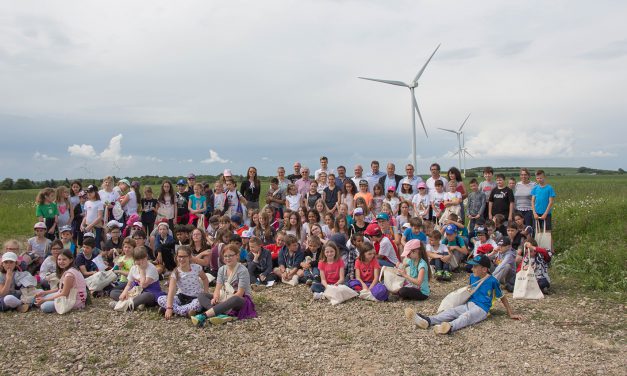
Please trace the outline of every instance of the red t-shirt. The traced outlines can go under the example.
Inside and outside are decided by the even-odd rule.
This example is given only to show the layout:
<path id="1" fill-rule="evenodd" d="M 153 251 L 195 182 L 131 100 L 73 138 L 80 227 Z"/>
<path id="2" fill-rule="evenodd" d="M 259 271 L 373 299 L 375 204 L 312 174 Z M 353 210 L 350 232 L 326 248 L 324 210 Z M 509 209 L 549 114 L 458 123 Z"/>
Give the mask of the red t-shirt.
<path id="1" fill-rule="evenodd" d="M 340 278 L 340 272 L 345 266 L 343 261 L 341 258 L 333 263 L 329 263 L 320 261 L 318 264 L 318 268 L 322 273 L 323 271 L 327 284 L 334 284 L 338 282 Z"/>
<path id="2" fill-rule="evenodd" d="M 270 251 L 272 256 L 272 259 L 277 261 L 279 253 L 281 249 L 281 247 L 279 247 L 275 244 L 271 244 L 264 246 L 264 248 Z"/>
<path id="3" fill-rule="evenodd" d="M 359 271 L 361 280 L 369 283 L 373 282 L 375 269 L 381 269 L 381 267 L 376 257 L 375 257 L 367 264 L 358 259 L 355 262 L 355 269 Z"/>

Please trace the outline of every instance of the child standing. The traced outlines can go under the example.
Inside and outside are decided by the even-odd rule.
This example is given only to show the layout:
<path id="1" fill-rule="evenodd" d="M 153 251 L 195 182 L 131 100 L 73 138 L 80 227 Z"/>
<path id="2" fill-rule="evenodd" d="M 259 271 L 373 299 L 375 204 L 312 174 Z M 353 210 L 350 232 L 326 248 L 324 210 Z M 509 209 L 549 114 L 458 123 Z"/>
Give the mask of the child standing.
<path id="1" fill-rule="evenodd" d="M 468 196 L 468 217 L 470 220 L 468 228 L 470 233 L 472 234 L 479 219 L 484 217 L 483 215 L 485 211 L 486 203 L 487 199 L 485 194 L 479 190 L 479 185 L 477 180 L 474 177 L 470 182 L 470 187 L 471 191 Z"/>
<path id="2" fill-rule="evenodd" d="M 382 209 L 382 205 L 384 201 L 385 198 L 382 185 L 378 183 L 374 185 L 373 192 L 373 203 L 372 207 L 374 215 L 376 215 L 380 213 Z"/>
<path id="3" fill-rule="evenodd" d="M 27 266 L 32 275 L 39 267 L 43 261 L 49 249 L 51 242 L 52 241 L 45 236 L 47 231 L 46 226 L 43 222 L 37 222 L 34 226 L 35 236 L 28 239 L 27 244 L 27 251 L 25 255 L 23 255 L 23 260 Z"/>
<path id="4" fill-rule="evenodd" d="M 326 288 L 330 285 L 338 286 L 345 283 L 345 266 L 340 254 L 338 246 L 333 241 L 328 241 L 324 247 L 324 251 L 318 263 L 318 267 L 320 271 L 320 283 L 317 282 L 312 284 L 311 290 L 314 294 L 314 299 L 321 299 Z"/>
<path id="5" fill-rule="evenodd" d="M 159 296 L 156 301 L 160 307 L 159 311 L 164 314 L 166 320 L 171 319 L 173 313 L 180 316 L 194 315 L 202 308 L 198 300 L 198 295 L 202 293 L 208 293 L 209 281 L 201 266 L 197 264 L 191 264 L 190 259 L 192 254 L 191 249 L 187 246 L 180 246 L 177 251 L 177 267 L 171 275 L 169 281 L 168 294 Z"/>
<path id="6" fill-rule="evenodd" d="M 538 227 L 542 229 L 546 228 L 546 232 L 551 232 L 552 227 L 551 218 L 551 214 L 554 204 L 556 194 L 551 185 L 547 184 L 544 170 L 536 170 L 536 179 L 537 185 L 533 187 L 531 191 L 532 199 L 532 207 L 534 220 L 538 222 Z"/>
<path id="7" fill-rule="evenodd" d="M 429 194 L 431 202 L 432 215 L 432 219 L 435 223 L 439 223 L 441 217 L 444 209 L 444 203 L 446 196 L 444 190 L 443 184 L 441 180 L 436 180 L 434 184 L 435 188 L 435 192 L 430 192 Z"/>
<path id="8" fill-rule="evenodd" d="M 141 200 L 141 221 L 144 228 L 147 233 L 151 233 L 154 228 L 155 223 L 157 214 L 158 200 L 153 197 L 153 189 L 149 186 L 144 187 L 144 196 Z"/>
<path id="9" fill-rule="evenodd" d="M 69 198 L 70 194 L 69 190 L 64 186 L 59 186 L 56 191 L 56 202 L 58 210 L 57 227 L 58 228 L 71 224 L 73 217 L 73 213 L 71 205 Z"/>
<path id="10" fill-rule="evenodd" d="M 294 212 L 297 212 L 301 204 L 302 198 L 295 185 L 290 183 L 288 185 L 286 198 L 285 205 L 286 208 Z"/>
<path id="11" fill-rule="evenodd" d="M 154 223 L 157 223 L 163 219 L 166 219 L 169 226 L 172 227 L 176 221 L 176 216 L 177 212 L 176 207 L 176 199 L 171 182 L 168 180 L 163 180 L 161 187 L 161 191 L 158 200 L 157 213 L 157 217 Z M 151 234 L 151 232 L 147 232 L 147 234 Z"/>
<path id="12" fill-rule="evenodd" d="M 399 193 L 399 197 L 401 201 L 403 201 L 412 202 L 413 200 L 414 193 L 413 192 L 412 183 L 406 178 L 404 178 L 401 182 L 401 188 Z"/>
<path id="13" fill-rule="evenodd" d="M 193 224 L 195 227 L 201 217 L 205 213 L 207 206 L 206 196 L 202 194 L 203 189 L 201 183 L 196 183 L 193 188 L 194 194 L 189 196 L 188 206 L 189 218 L 188 224 Z"/>
<path id="14" fill-rule="evenodd" d="M 95 247 L 100 248 L 102 236 L 102 231 L 104 211 L 104 207 L 100 199 L 97 187 L 90 185 L 87 188 L 87 200 L 84 207 L 85 213 L 80 229 L 83 233 L 90 232 L 95 234 Z"/>
<path id="15" fill-rule="evenodd" d="M 398 213 L 400 204 L 400 200 L 396 194 L 396 190 L 394 186 L 390 186 L 387 191 L 385 198 L 382 202 L 390 205 L 390 207 L 391 213 L 387 213 L 390 215 L 396 216 Z"/>
<path id="16" fill-rule="evenodd" d="M 73 220 L 72 225 L 73 237 L 75 244 L 82 246 L 83 234 L 80 228 L 84 218 L 85 212 L 84 206 L 85 206 L 87 195 L 85 191 L 81 191 L 78 193 L 79 203 L 73 207 Z"/>
<path id="17" fill-rule="evenodd" d="M 521 320 L 522 317 L 514 314 L 506 298 L 500 289 L 499 283 L 493 276 L 489 275 L 490 261 L 488 257 L 484 255 L 470 260 L 469 264 L 474 265 L 472 269 L 473 273 L 470 277 L 470 286 L 476 286 L 476 291 L 472 294 L 467 303 L 444 311 L 434 316 L 426 316 L 416 312 L 411 308 L 405 308 L 405 317 L 421 329 L 426 329 L 433 325 L 435 334 L 448 334 L 468 326 L 473 325 L 486 319 L 490 310 L 494 298 L 500 299 L 507 311 L 508 316 L 512 319 Z"/>
<path id="18" fill-rule="evenodd" d="M 55 234 L 58 221 L 58 213 L 59 215 L 57 204 L 54 202 L 55 198 L 55 191 L 51 188 L 44 188 L 38 193 L 36 200 L 36 215 L 40 222 L 44 222 L 46 226 L 46 230 L 45 237 L 53 241 L 56 237 Z"/>
<path id="19" fill-rule="evenodd" d="M 515 204 L 514 193 L 505 183 L 505 176 L 502 174 L 496 174 L 496 188 L 492 189 L 488 201 L 488 211 L 489 219 L 493 219 L 495 215 L 499 214 L 503 215 L 506 221 L 510 222 L 513 220 L 513 216 Z"/>
<path id="20" fill-rule="evenodd" d="M 415 216 L 423 220 L 428 220 L 431 207 L 431 200 L 427 188 L 426 184 L 424 182 L 420 182 L 417 187 L 418 187 L 418 194 L 414 195 L 412 199 L 412 205 L 414 210 Z"/>

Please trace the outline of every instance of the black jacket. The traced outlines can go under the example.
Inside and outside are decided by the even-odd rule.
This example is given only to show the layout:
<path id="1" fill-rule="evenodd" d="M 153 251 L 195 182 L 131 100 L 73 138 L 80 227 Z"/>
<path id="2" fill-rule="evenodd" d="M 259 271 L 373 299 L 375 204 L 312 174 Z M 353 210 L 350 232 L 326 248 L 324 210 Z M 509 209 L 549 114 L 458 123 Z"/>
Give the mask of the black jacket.
<path id="1" fill-rule="evenodd" d="M 387 177 L 387 174 L 385 175 L 379 179 L 379 183 L 383 188 L 384 190 L 385 191 L 385 181 Z M 398 191 L 398 188 L 399 182 L 404 178 L 400 175 L 396 174 L 394 176 L 396 183 L 396 187 Z M 386 193 L 384 191 L 384 194 Z"/>

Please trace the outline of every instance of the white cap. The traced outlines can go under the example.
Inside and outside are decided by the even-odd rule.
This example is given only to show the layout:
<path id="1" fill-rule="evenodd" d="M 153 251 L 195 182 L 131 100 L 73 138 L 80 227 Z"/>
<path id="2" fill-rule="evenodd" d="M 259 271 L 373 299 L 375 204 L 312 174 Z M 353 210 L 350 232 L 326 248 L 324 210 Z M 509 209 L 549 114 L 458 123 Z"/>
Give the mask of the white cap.
<path id="1" fill-rule="evenodd" d="M 46 226 L 44 222 L 38 222 L 34 225 L 34 229 L 46 229 Z"/>
<path id="2" fill-rule="evenodd" d="M 142 222 L 137 221 L 133 223 L 132 226 L 135 227 L 135 226 L 138 227 L 143 228 L 143 226 Z"/>
<path id="3" fill-rule="evenodd" d="M 119 222 L 115 220 L 112 220 L 108 222 L 107 225 L 108 228 L 112 228 L 114 227 L 121 228 L 123 226 L 122 223 Z"/>
<path id="4" fill-rule="evenodd" d="M 2 255 L 2 262 L 9 261 L 17 262 L 17 255 L 13 252 L 7 252 Z"/>

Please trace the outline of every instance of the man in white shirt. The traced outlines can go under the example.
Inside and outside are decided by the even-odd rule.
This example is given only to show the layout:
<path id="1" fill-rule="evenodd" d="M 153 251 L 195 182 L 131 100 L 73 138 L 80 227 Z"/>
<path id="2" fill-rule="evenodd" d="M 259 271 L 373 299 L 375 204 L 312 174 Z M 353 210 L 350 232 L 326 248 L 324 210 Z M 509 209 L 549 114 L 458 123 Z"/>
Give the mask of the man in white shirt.
<path id="1" fill-rule="evenodd" d="M 317 181 L 319 177 L 320 173 L 324 172 L 328 175 L 329 174 L 335 174 L 334 170 L 328 168 L 328 159 L 325 155 L 320 158 L 320 164 L 321 168 L 316 170 L 314 174 L 315 180 Z"/>
<path id="2" fill-rule="evenodd" d="M 355 184 L 356 187 L 360 187 L 359 186 L 361 180 L 365 180 L 363 176 L 363 169 L 362 165 L 358 164 L 359 165 L 356 165 L 354 169 L 354 173 L 355 175 L 351 179 Z M 370 188 L 369 186 L 369 190 L 370 192 Z"/>
<path id="3" fill-rule="evenodd" d="M 430 167 L 431 177 L 427 179 L 426 183 L 428 188 L 428 192 L 431 193 L 435 192 L 435 181 L 438 180 L 442 181 L 444 187 L 447 187 L 448 180 L 440 175 L 441 168 L 439 164 L 437 163 L 433 163 Z"/>

